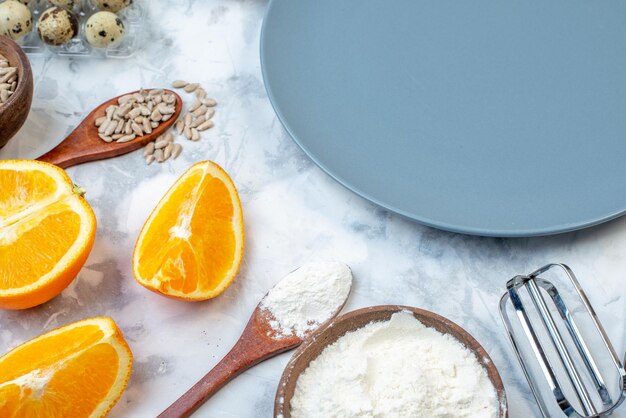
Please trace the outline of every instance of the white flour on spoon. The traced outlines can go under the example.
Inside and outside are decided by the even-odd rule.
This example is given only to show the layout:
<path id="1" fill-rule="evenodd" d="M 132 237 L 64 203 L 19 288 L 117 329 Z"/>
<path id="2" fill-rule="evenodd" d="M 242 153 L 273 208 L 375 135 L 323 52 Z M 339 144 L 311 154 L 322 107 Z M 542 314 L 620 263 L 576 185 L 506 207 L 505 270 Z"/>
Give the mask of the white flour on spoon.
<path id="1" fill-rule="evenodd" d="M 308 263 L 288 275 L 275 285 L 261 303 L 261 307 L 269 312 L 273 318 L 269 323 L 278 337 L 296 335 L 301 338 L 305 338 L 307 333 L 314 330 L 331 318 L 347 299 L 352 283 L 352 275 L 348 266 L 340 262 L 328 261 L 322 262 Z"/>

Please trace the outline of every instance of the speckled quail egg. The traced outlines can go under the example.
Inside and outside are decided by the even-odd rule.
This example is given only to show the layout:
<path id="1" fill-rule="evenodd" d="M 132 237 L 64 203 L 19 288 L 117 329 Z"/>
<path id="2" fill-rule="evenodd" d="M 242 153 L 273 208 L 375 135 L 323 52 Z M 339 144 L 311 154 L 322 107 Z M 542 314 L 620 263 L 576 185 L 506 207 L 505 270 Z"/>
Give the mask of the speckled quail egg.
<path id="1" fill-rule="evenodd" d="M 9 0 L 0 4 L 0 35 L 4 35 L 13 39 L 16 40 L 29 33 L 32 29 L 32 16 L 28 7 L 17 1 Z"/>
<path id="2" fill-rule="evenodd" d="M 40 38 L 46 43 L 50 45 L 61 45 L 66 43 L 72 39 L 78 33 L 78 19 L 68 10 L 61 7 L 55 6 L 44 11 L 38 21 L 38 33 Z"/>
<path id="3" fill-rule="evenodd" d="M 132 0 L 93 0 L 94 5 L 99 9 L 113 12 L 117 12 L 127 7 L 132 4 Z"/>
<path id="4" fill-rule="evenodd" d="M 33 6 L 38 4 L 39 2 L 39 0 L 16 0 L 18 1 L 26 6 Z"/>
<path id="5" fill-rule="evenodd" d="M 125 30 L 122 20 L 115 13 L 104 11 L 93 14 L 87 21 L 85 27 L 85 36 L 89 44 L 97 48 L 102 48 L 119 43 L 124 36 Z"/>
<path id="6" fill-rule="evenodd" d="M 49 3 L 54 6 L 64 7 L 68 9 L 72 10 L 75 6 L 80 4 L 80 0 L 48 0 Z"/>

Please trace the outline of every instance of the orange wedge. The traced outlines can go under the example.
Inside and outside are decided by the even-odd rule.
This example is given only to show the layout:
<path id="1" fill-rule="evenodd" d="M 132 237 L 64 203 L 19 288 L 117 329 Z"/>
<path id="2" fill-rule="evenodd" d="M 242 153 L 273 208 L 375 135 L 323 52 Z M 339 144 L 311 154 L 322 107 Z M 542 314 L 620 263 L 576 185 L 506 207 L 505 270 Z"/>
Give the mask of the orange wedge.
<path id="1" fill-rule="evenodd" d="M 71 180 L 63 170 L 51 164 L 34 161 L 0 160 L 0 308 L 11 309 L 26 309 L 43 303 L 56 296 L 72 282 L 87 259 L 94 242 L 96 227 L 96 221 L 93 211 L 83 198 L 80 190 L 74 187 Z"/>
<path id="2" fill-rule="evenodd" d="M 105 317 L 97 317 L 76 322 L 40 336 L 19 346 L 4 356 L 0 358 L 0 416 L 4 418 L 62 418 L 104 417 L 119 399 L 127 384 L 130 376 L 132 364 L 132 354 L 120 331 L 112 319 Z"/>
<path id="3" fill-rule="evenodd" d="M 223 292 L 233 281 L 237 273 L 242 259 L 244 246 L 244 231 L 242 211 L 239 197 L 233 182 L 225 171 L 214 162 L 206 161 L 195 164 L 173 185 L 148 218 L 139 236 L 133 255 L 133 271 L 138 282 L 147 288 L 163 295 L 185 300 L 198 301 L 212 298 Z"/>

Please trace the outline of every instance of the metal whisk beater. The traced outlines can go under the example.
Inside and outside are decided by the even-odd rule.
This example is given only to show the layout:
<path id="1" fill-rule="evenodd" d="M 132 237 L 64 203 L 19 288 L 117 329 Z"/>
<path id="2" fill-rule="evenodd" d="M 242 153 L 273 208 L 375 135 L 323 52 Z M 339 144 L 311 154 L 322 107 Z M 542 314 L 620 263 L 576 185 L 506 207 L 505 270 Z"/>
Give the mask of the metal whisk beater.
<path id="1" fill-rule="evenodd" d="M 626 371 L 588 299 L 571 269 L 563 264 L 549 264 L 528 275 L 517 276 L 507 282 L 507 291 L 502 297 L 500 303 L 500 313 L 510 341 L 533 394 L 544 417 L 554 417 L 549 412 L 556 404 L 566 417 L 592 418 L 610 415 L 626 399 Z M 594 358 L 580 330 L 557 288 L 549 281 L 539 276 L 551 269 L 556 269 L 565 273 L 572 285 L 602 342 L 607 353 L 596 353 Z M 597 363 L 600 355 L 607 355 L 619 376 L 619 391 L 612 396 L 607 386 L 606 380 Z M 537 363 L 526 359 L 521 346 L 522 342 L 516 335 L 507 311 L 509 303 L 513 309 Z M 523 301 L 522 292 L 531 300 L 550 343 L 551 347 L 544 347 L 538 335 L 538 330 L 530 319 L 529 308 Z M 569 345 L 559 329 L 544 295 L 548 295 L 565 326 L 571 339 Z M 566 397 L 563 382 L 568 384 L 581 411 L 575 410 L 575 405 Z M 535 377 L 531 370 L 538 366 L 546 382 Z M 552 395 L 543 395 L 546 391 L 546 383 Z M 584 367 L 576 366 L 582 363 Z"/>

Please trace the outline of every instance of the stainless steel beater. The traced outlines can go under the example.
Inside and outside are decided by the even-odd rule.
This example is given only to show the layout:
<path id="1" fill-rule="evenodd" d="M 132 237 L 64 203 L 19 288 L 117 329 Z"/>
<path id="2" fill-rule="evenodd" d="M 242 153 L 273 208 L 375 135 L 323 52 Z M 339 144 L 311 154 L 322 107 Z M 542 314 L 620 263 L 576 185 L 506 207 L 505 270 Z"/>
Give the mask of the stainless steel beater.
<path id="1" fill-rule="evenodd" d="M 500 313 L 510 341 L 543 416 L 555 418 L 549 411 L 562 411 L 564 416 L 586 418 L 609 416 L 626 399 L 626 371 L 588 299 L 571 269 L 563 264 L 549 264 L 528 275 L 517 276 L 507 282 L 507 291 L 500 300 Z M 585 340 L 573 316 L 574 312 L 567 307 L 561 295 L 553 283 L 539 276 L 552 269 L 560 270 L 568 277 L 583 306 L 599 336 L 606 353 L 591 353 L 590 342 Z M 612 364 L 617 372 L 611 379 L 614 386 L 607 386 L 606 373 L 601 372 L 600 361 Z M 527 342 L 517 337 L 521 332 L 515 330 L 507 312 L 509 309 L 515 313 Z M 563 332 L 563 325 L 559 327 L 554 318 L 557 314 L 563 320 L 567 332 Z M 524 345 L 529 346 L 534 356 L 526 355 Z M 533 326 L 537 316 L 544 329 Z M 546 300 L 546 295 L 553 303 L 552 311 Z M 542 395 L 550 389 L 551 395 Z"/>

